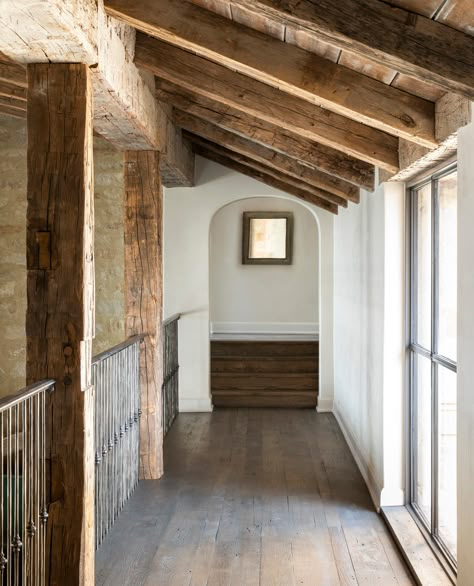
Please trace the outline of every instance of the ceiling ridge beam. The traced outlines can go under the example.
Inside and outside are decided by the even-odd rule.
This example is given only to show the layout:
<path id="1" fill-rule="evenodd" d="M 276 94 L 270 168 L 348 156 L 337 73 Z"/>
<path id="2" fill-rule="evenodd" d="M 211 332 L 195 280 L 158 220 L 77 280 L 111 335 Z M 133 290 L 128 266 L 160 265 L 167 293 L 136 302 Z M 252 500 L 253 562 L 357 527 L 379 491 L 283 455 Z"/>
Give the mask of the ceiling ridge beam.
<path id="1" fill-rule="evenodd" d="M 319 56 L 249 28 L 184 0 L 137 0 L 132 3 L 128 0 L 106 0 L 106 8 L 109 14 L 146 33 L 188 50 L 299 97 L 335 112 L 427 147 L 436 147 L 433 103 L 336 64 Z"/>

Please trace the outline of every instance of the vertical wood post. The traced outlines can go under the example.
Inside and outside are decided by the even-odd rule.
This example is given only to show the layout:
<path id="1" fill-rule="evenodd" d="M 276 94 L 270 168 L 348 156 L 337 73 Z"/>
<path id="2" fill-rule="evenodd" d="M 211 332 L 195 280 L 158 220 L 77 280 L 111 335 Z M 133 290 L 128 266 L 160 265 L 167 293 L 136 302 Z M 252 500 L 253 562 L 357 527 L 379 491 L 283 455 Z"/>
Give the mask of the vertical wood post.
<path id="1" fill-rule="evenodd" d="M 124 214 L 126 336 L 145 334 L 145 343 L 141 355 L 141 404 L 142 414 L 140 422 L 140 478 L 145 479 L 157 479 L 163 474 L 163 441 L 161 388 L 163 379 L 162 348 L 162 192 L 159 168 L 159 154 L 154 151 L 131 151 L 124 154 L 124 175 L 125 191 Z"/>
<path id="2" fill-rule="evenodd" d="M 94 334 L 93 199 L 92 106 L 91 83 L 87 66 L 79 64 L 37 64 L 28 66 L 28 196 L 27 219 L 27 382 L 50 378 L 57 380 L 56 390 L 49 399 L 46 436 L 48 449 L 50 502 L 47 530 L 47 584 L 58 586 L 94 585 L 94 498 L 93 401 L 91 383 L 91 345 Z"/>

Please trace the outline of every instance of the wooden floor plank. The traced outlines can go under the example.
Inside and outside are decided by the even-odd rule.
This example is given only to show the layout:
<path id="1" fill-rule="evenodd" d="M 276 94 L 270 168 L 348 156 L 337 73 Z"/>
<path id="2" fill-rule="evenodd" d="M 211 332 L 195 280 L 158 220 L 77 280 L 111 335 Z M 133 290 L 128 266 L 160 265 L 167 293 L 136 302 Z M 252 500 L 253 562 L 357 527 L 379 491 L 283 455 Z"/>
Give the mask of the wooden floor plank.
<path id="1" fill-rule="evenodd" d="M 375 511 L 365 485 L 333 416 L 309 411 L 277 409 L 217 409 L 211 414 L 180 414 L 165 440 L 165 475 L 160 481 L 142 481 L 98 552 L 96 562 L 96 586 L 315 586 L 352 586 L 371 584 L 406 586 L 414 583 L 387 529 Z"/>

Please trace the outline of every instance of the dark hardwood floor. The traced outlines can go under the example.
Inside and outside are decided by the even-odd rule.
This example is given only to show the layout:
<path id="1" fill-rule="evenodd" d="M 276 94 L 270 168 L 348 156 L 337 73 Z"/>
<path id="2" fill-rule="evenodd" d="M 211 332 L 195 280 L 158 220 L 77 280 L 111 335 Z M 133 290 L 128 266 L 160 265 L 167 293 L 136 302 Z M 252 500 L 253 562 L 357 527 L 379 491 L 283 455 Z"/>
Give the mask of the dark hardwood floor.
<path id="1" fill-rule="evenodd" d="M 220 409 L 211 414 L 180 414 L 165 441 L 165 476 L 159 481 L 142 481 L 96 555 L 96 585 L 131 586 L 256 586 L 403 585 L 414 584 L 382 520 L 375 512 L 365 485 L 333 416 L 308 410 L 256 409 Z"/>

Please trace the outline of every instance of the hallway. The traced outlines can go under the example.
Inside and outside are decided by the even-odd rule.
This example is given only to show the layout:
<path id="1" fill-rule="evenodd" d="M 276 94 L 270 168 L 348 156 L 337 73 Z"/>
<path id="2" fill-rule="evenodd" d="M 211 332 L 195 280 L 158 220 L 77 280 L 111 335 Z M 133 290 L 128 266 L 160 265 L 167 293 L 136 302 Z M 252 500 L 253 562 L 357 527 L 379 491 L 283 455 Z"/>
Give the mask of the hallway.
<path id="1" fill-rule="evenodd" d="M 201 414 L 180 414 L 165 440 L 165 475 L 161 481 L 142 481 L 98 552 L 96 559 L 96 585 L 133 586 L 297 585 L 324 586 L 375 584 L 385 586 L 414 584 L 382 520 L 375 512 L 368 492 L 333 415 L 307 410 L 222 410 Z"/>

